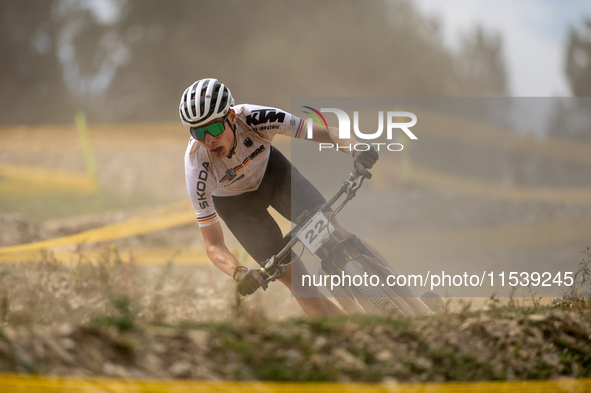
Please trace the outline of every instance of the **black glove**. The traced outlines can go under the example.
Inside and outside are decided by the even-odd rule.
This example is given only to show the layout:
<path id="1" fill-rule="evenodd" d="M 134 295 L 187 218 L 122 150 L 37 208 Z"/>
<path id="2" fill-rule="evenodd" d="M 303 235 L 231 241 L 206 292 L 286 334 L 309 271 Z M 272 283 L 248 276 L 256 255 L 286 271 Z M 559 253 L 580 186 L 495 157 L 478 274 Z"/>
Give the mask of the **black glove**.
<path id="1" fill-rule="evenodd" d="M 367 169 L 372 168 L 374 164 L 375 164 L 379 157 L 378 153 L 374 148 L 370 146 L 370 149 L 365 151 L 353 151 L 354 165 L 355 167 L 360 174 L 364 176 L 368 179 L 371 179 L 372 175 Z"/>
<path id="2" fill-rule="evenodd" d="M 243 296 L 245 296 L 253 293 L 263 284 L 264 280 L 263 274 L 261 273 L 260 269 L 248 269 L 244 267 L 238 267 L 234 273 L 234 279 L 238 284 L 238 292 Z"/>

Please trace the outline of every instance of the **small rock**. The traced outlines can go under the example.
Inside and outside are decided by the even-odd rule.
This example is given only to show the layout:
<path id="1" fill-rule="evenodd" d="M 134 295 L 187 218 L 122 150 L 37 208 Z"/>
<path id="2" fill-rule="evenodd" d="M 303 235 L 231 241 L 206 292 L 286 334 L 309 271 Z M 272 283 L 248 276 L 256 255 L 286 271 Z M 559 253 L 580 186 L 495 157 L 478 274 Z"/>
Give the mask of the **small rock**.
<path id="1" fill-rule="evenodd" d="M 359 359 L 346 350 L 342 348 L 338 348 L 333 351 L 333 354 L 337 360 L 343 362 L 346 366 L 358 368 L 364 368 L 365 364 Z"/>
<path id="2" fill-rule="evenodd" d="M 577 340 L 573 337 L 567 334 L 563 333 L 562 333 L 559 338 L 559 339 L 572 346 L 573 346 L 576 344 Z"/>
<path id="3" fill-rule="evenodd" d="M 399 383 L 399 382 L 396 378 L 389 376 L 387 376 L 383 378 L 382 382 L 383 384 L 398 385 Z"/>
<path id="4" fill-rule="evenodd" d="M 468 329 L 473 325 L 478 322 L 478 319 L 476 318 L 467 318 L 462 325 L 459 326 L 458 330 L 461 331 Z"/>
<path id="5" fill-rule="evenodd" d="M 558 357 L 555 353 L 547 353 L 542 356 L 542 360 L 547 364 L 555 369 L 559 369 L 562 366 Z"/>
<path id="6" fill-rule="evenodd" d="M 162 364 L 161 360 L 157 356 L 152 353 L 148 353 L 138 359 L 139 366 L 155 375 L 157 375 L 162 368 Z"/>
<path id="7" fill-rule="evenodd" d="M 112 363 L 108 361 L 103 364 L 103 373 L 109 376 L 128 378 L 130 377 L 130 375 L 125 369 L 123 366 Z"/>
<path id="8" fill-rule="evenodd" d="M 16 340 L 18 336 L 16 331 L 14 328 L 8 327 L 3 328 L 4 334 L 10 341 L 12 341 Z"/>
<path id="9" fill-rule="evenodd" d="M 195 330 L 187 331 L 187 335 L 200 350 L 205 351 L 208 349 L 209 345 L 210 338 L 210 334 L 206 331 Z"/>
<path id="10" fill-rule="evenodd" d="M 299 361 L 302 357 L 301 352 L 295 349 L 288 349 L 285 353 L 285 357 L 290 360 L 294 362 L 295 362 Z"/>
<path id="11" fill-rule="evenodd" d="M 379 352 L 375 356 L 377 360 L 383 362 L 390 360 L 392 358 L 392 354 L 390 351 L 386 350 L 383 350 Z"/>
<path id="12" fill-rule="evenodd" d="M 74 331 L 74 327 L 70 324 L 62 324 L 57 329 L 59 334 L 63 336 L 67 336 L 71 335 Z"/>
<path id="13" fill-rule="evenodd" d="M 321 336 L 318 336 L 314 342 L 313 346 L 318 349 L 319 348 L 323 347 L 327 343 L 327 339 L 325 337 Z"/>
<path id="14" fill-rule="evenodd" d="M 416 365 L 421 368 L 427 370 L 431 368 L 433 364 L 432 361 L 426 358 L 419 357 L 414 361 L 415 365 Z"/>
<path id="15" fill-rule="evenodd" d="M 152 351 L 158 354 L 163 354 L 167 352 L 167 349 L 165 345 L 161 343 L 156 342 L 151 345 L 150 348 Z"/>
<path id="16" fill-rule="evenodd" d="M 69 354 L 49 336 L 44 338 L 45 343 L 53 353 L 59 357 L 62 362 L 66 364 L 71 365 L 76 363 L 73 357 Z"/>
<path id="17" fill-rule="evenodd" d="M 189 377 L 191 376 L 191 372 L 192 366 L 189 362 L 183 361 L 178 361 L 174 363 L 168 368 L 168 370 L 171 375 L 177 378 Z"/>
<path id="18" fill-rule="evenodd" d="M 69 338 L 66 338 L 61 340 L 61 343 L 64 348 L 68 350 L 72 350 L 75 349 L 76 345 L 76 342 L 73 340 Z"/>
<path id="19" fill-rule="evenodd" d="M 527 319 L 533 322 L 541 322 L 546 320 L 546 316 L 541 314 L 534 314 L 528 316 Z"/>

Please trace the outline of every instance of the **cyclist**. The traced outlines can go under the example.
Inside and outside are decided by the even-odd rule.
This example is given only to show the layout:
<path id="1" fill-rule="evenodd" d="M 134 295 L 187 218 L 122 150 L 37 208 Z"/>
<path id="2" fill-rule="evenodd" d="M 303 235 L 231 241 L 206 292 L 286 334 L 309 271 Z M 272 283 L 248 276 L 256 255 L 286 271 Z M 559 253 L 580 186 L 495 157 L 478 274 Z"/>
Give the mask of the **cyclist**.
<path id="1" fill-rule="evenodd" d="M 182 93 L 179 111 L 183 125 L 190 127 L 191 136 L 185 155 L 185 175 L 188 192 L 195 209 L 208 256 L 215 266 L 235 280 L 242 295 L 252 294 L 260 285 L 264 274 L 258 269 L 249 269 L 239 263 L 226 246 L 218 214 L 243 247 L 258 263 L 262 263 L 280 251 L 290 240 L 283 237 L 278 225 L 267 210 L 270 205 L 288 220 L 294 219 L 304 210 L 312 210 L 326 202 L 318 190 L 271 144 L 274 136 L 280 134 L 303 139 L 307 121 L 276 108 L 248 104 L 236 105 L 229 89 L 216 79 L 208 78 L 196 81 Z M 321 295 L 317 288 L 292 287 L 292 274 L 297 277 L 308 273 L 303 263 L 292 254 L 293 260 L 284 277 L 279 280 L 291 290 L 305 313 L 309 315 L 339 314 L 339 307 Z M 353 155 L 355 168 L 368 177 L 372 177 L 365 168 L 371 168 L 378 158 L 377 152 L 372 149 L 368 151 L 342 151 Z M 314 123 L 312 140 L 318 142 L 338 143 L 341 147 L 357 141 L 338 139 L 338 128 L 324 129 Z M 336 237 L 345 238 L 349 233 L 333 218 Z"/>

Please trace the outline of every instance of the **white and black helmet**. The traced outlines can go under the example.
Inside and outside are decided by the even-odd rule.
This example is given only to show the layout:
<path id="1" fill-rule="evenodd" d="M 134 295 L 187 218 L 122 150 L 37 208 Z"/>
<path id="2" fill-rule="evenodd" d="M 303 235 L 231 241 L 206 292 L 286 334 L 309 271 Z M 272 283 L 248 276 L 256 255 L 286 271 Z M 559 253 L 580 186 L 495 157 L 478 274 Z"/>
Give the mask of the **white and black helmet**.
<path id="1" fill-rule="evenodd" d="M 209 122 L 214 119 L 223 117 L 227 114 L 234 103 L 230 90 L 216 79 L 210 78 L 206 78 L 195 82 L 185 90 L 181 98 L 179 109 L 181 120 L 184 125 L 190 127 L 196 127 Z"/>

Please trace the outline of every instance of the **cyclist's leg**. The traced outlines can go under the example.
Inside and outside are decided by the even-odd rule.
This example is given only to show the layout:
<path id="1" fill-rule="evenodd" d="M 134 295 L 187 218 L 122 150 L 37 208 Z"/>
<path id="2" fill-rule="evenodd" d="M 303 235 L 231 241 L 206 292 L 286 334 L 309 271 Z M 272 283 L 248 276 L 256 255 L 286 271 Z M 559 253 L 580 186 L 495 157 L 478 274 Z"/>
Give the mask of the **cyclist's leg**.
<path id="1" fill-rule="evenodd" d="M 232 233 L 253 259 L 259 263 L 263 262 L 271 256 L 277 253 L 285 246 L 286 242 L 278 225 L 266 209 L 268 205 L 264 203 L 263 196 L 255 191 L 235 196 L 225 197 L 213 197 L 214 204 L 217 212 Z"/>

